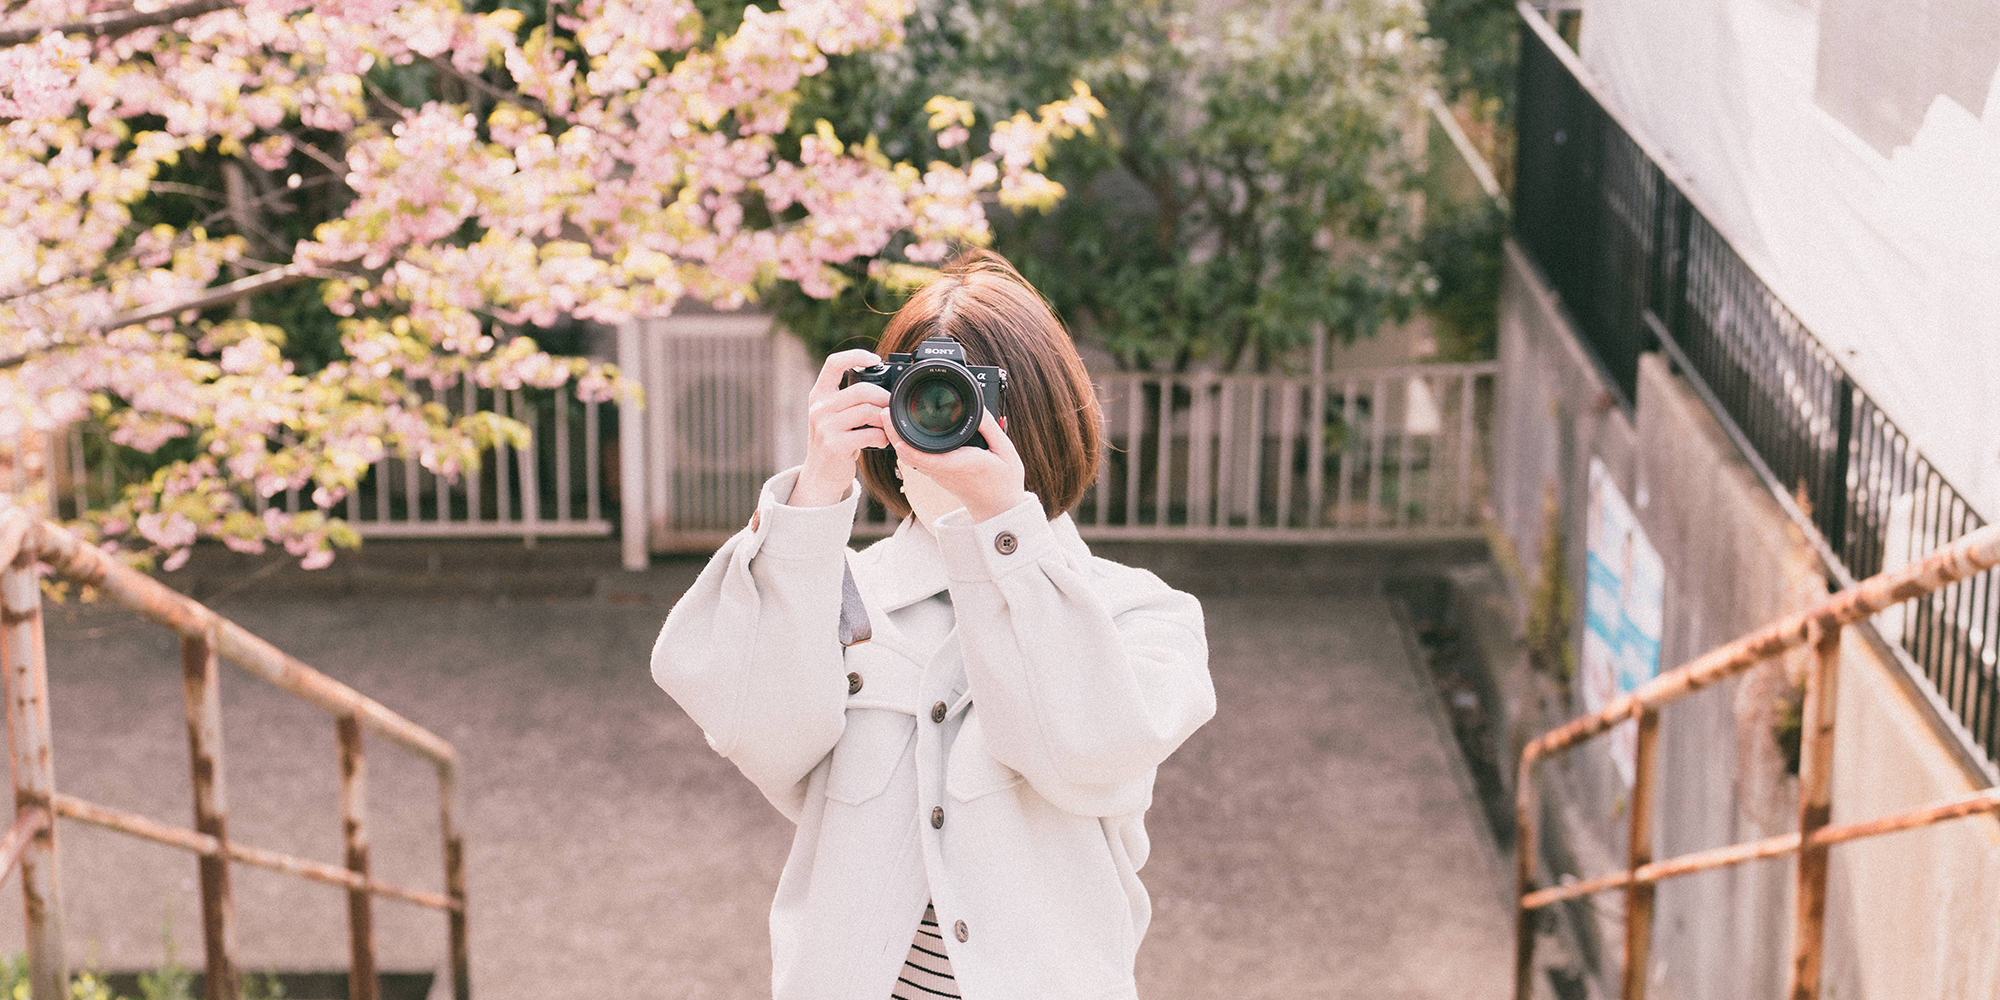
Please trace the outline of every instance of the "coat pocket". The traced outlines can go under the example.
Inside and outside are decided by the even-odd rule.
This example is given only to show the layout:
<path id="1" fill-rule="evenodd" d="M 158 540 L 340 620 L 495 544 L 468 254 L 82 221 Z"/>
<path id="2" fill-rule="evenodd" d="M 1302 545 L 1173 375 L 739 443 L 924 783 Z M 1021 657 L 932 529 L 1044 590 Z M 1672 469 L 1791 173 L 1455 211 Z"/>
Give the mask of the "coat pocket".
<path id="1" fill-rule="evenodd" d="M 827 798 L 850 805 L 859 805 L 882 794 L 904 756 L 915 731 L 915 717 L 899 712 L 877 709 L 850 709 L 847 713 L 845 730 L 832 753 L 827 785 Z"/>
<path id="2" fill-rule="evenodd" d="M 946 769 L 946 790 L 956 800 L 964 802 L 1013 787 L 1024 779 L 1021 774 L 996 760 L 989 751 L 980 718 L 975 710 L 969 709 L 951 750 Z"/>

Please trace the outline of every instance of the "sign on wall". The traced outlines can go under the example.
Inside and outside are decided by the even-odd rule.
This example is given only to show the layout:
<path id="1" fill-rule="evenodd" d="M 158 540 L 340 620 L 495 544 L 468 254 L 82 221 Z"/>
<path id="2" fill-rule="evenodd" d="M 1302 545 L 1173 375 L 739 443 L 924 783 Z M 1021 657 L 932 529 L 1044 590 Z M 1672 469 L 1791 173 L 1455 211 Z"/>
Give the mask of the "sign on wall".
<path id="1" fill-rule="evenodd" d="M 1579 691 L 1586 712 L 1597 712 L 1617 696 L 1637 689 L 1658 673 L 1664 598 L 1664 566 L 1601 460 L 1593 457 L 1590 464 L 1587 515 L 1585 626 L 1579 668 Z M 1629 720 L 1611 730 L 1610 742 L 1613 761 L 1627 786 L 1635 779 L 1637 724 Z"/>

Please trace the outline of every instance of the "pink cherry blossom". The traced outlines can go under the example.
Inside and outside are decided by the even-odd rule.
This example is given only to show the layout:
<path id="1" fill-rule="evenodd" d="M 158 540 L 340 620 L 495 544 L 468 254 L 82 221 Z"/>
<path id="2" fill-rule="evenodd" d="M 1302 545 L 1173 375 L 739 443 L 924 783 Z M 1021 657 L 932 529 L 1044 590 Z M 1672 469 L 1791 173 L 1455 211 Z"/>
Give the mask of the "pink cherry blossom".
<path id="1" fill-rule="evenodd" d="M 891 163 L 866 136 L 839 136 L 820 122 L 790 159 L 778 153 L 802 81 L 826 70 L 828 56 L 898 45 L 913 0 L 783 0 L 775 11 L 749 7 L 738 30 L 715 38 L 690 0 L 580 0 L 556 16 L 577 45 L 523 29 L 519 12 L 468 13 L 454 0 L 246 0 L 240 5 L 106 39 L 51 32 L 0 51 L 0 356 L 23 360 L 0 370 L 0 435 L 49 431 L 81 419 L 101 419 L 114 442 L 147 452 L 192 435 L 200 452 L 131 487 L 82 527 L 102 544 L 177 567 L 197 537 L 256 552 L 273 543 L 315 568 L 354 535 L 332 512 L 377 460 L 403 454 L 448 477 L 469 470 L 497 440 L 524 441 L 525 426 L 489 412 L 459 418 L 425 406 L 415 387 L 571 387 L 583 399 L 637 398 L 613 366 L 553 356 L 508 329 L 577 317 L 610 323 L 669 313 L 687 296 L 732 309 L 756 300 L 774 279 L 829 297 L 846 281 L 835 265 L 880 254 L 903 234 L 916 267 L 941 260 L 953 245 L 990 239 L 981 198 L 1043 206 L 1061 190 L 1034 170 L 1050 142 L 1087 128 L 1102 111 L 1087 90 L 993 125 L 986 153 L 970 157 L 972 106 L 944 96 L 932 101 L 939 148 L 960 150 L 960 165 Z M 283 356 L 284 332 L 241 319 L 210 321 L 177 305 L 261 266 L 220 212 L 209 226 L 138 228 L 133 209 L 151 194 L 162 167 L 201 149 L 277 174 L 311 160 L 351 193 L 343 213 L 291 248 L 290 266 L 320 282 L 347 356 L 313 373 L 298 373 Z M 401 110 L 370 95 L 363 73 L 422 60 L 480 80 L 451 89 L 479 106 L 436 101 Z M 8 23 L 62 25 L 98 9 L 84 0 L 28 0 L 9 6 Z M 259 503 L 295 491 L 317 506 L 293 515 Z M 341 133 L 338 149 L 312 145 L 312 129 Z M 870 271 L 906 277 L 911 264 L 877 261 Z M 789 222 L 745 212 L 758 199 Z"/>

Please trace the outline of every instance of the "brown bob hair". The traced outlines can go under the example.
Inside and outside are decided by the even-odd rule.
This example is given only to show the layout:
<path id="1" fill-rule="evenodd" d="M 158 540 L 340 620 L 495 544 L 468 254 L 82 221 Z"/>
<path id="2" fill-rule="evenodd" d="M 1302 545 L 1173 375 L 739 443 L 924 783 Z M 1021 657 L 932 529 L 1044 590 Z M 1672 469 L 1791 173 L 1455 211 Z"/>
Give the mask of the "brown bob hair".
<path id="1" fill-rule="evenodd" d="M 1098 473 L 1101 425 L 1096 394 L 1071 338 L 1046 301 L 1002 255 L 977 248 L 957 256 L 893 315 L 876 349 L 881 355 L 911 351 L 924 339 L 947 336 L 961 343 L 968 364 L 1003 367 L 1009 376 L 1003 407 L 1007 416 L 1005 432 L 1025 465 L 1025 488 L 1038 496 L 1050 520 L 1074 508 Z M 908 517 L 912 510 L 900 487 L 893 448 L 862 451 L 858 472 L 866 488 L 896 518 Z"/>

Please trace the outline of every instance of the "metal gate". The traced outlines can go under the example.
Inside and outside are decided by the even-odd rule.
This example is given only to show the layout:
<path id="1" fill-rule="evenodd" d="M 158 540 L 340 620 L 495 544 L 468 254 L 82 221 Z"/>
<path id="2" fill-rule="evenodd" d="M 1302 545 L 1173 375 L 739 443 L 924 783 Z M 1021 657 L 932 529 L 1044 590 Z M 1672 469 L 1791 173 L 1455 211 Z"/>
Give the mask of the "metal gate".
<path id="1" fill-rule="evenodd" d="M 804 387 L 788 395 L 781 391 L 778 358 L 788 347 L 799 356 L 793 367 L 803 364 L 803 350 L 794 338 L 775 338 L 769 316 L 693 313 L 630 323 L 619 330 L 619 365 L 644 390 L 643 406 L 626 403 L 620 418 L 621 489 L 627 564 L 643 564 L 645 552 L 710 551 L 740 528 L 756 504 L 761 484 L 778 469 L 778 428 L 792 395 L 798 396 L 797 422 L 802 423 Z"/>

